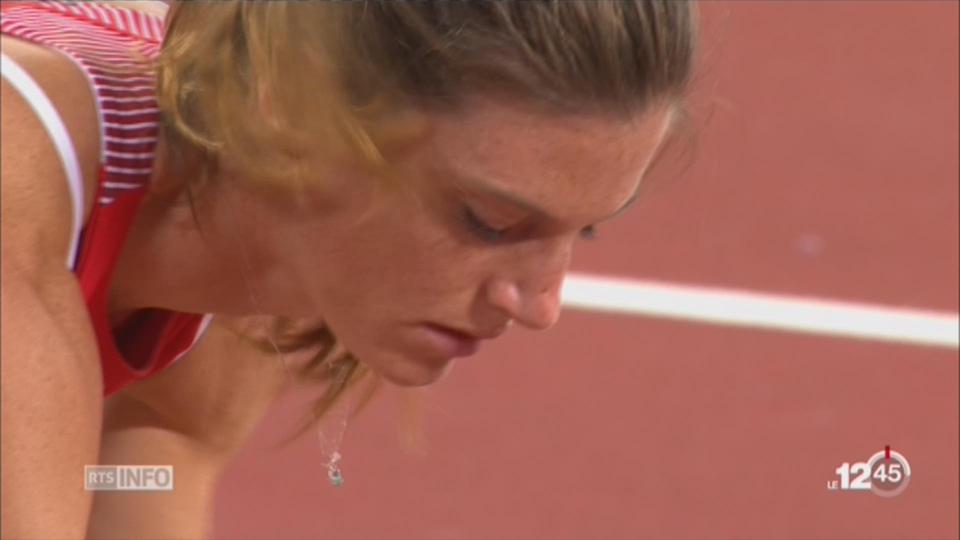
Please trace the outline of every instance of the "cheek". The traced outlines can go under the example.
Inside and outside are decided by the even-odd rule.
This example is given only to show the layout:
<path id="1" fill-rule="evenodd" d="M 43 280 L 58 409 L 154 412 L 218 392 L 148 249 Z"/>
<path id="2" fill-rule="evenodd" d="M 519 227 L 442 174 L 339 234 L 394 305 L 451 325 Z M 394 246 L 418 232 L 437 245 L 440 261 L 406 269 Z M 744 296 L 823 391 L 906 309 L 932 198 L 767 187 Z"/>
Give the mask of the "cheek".
<path id="1" fill-rule="evenodd" d="M 397 212 L 363 232 L 358 244 L 365 247 L 355 257 L 367 267 L 375 270 L 371 273 L 378 289 L 389 288 L 382 295 L 393 298 L 410 298 L 422 304 L 433 304 L 439 302 L 453 300 L 469 292 L 479 278 L 484 265 L 482 258 L 476 251 L 458 241 L 447 224 L 439 222 L 424 212 Z"/>
<path id="2" fill-rule="evenodd" d="M 312 281 L 323 304 L 333 309 L 356 311 L 362 316 L 368 317 L 420 310 L 434 310 L 452 304 L 465 302 L 475 294 L 488 263 L 480 250 L 464 243 L 451 231 L 450 225 L 432 217 L 427 211 L 415 206 L 409 207 L 398 203 L 392 206 L 388 204 L 367 214 L 363 220 L 341 220 L 336 224 L 328 223 L 310 233 L 319 248 L 306 253 L 303 262 L 315 269 Z"/>

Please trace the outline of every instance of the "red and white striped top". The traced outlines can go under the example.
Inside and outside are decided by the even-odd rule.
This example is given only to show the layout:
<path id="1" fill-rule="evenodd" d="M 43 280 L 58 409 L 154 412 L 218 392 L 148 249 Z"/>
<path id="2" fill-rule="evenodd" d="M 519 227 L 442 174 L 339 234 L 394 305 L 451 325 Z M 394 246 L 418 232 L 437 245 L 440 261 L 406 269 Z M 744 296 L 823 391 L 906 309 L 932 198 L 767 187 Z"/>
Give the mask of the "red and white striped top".
<path id="1" fill-rule="evenodd" d="M 196 342 L 210 317 L 153 309 L 140 311 L 120 328 L 111 328 L 107 315 L 107 296 L 111 274 L 150 180 L 159 130 L 160 116 L 156 101 L 155 75 L 150 63 L 158 56 L 163 35 L 163 20 L 138 11 L 90 2 L 45 2 L 0 3 L 0 33 L 52 48 L 66 55 L 84 72 L 94 93 L 100 129 L 100 168 L 96 199 L 91 215 L 83 227 L 73 269 L 81 284 L 100 349 L 106 396 L 136 380 L 146 378 L 172 364 Z"/>

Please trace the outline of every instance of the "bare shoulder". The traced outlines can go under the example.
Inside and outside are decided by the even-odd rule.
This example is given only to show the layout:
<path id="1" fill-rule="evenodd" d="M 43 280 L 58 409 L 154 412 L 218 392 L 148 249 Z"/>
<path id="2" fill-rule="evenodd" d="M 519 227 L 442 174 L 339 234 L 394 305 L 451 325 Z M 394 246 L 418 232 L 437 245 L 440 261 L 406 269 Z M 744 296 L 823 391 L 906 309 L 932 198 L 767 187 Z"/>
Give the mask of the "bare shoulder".
<path id="1" fill-rule="evenodd" d="M 82 537 L 92 497 L 77 486 L 76 471 L 97 460 L 103 398 L 100 367 L 95 340 L 78 283 L 65 264 L 73 226 L 73 207 L 61 162 L 40 121 L 24 98 L 4 80 L 0 89 L 0 185 L 0 285 L 2 302 L 0 331 L 2 400 L 3 486 L 19 496 L 2 499 L 2 537 Z M 70 90 L 55 88 L 59 84 L 74 84 L 51 68 L 35 69 L 44 62 L 4 37 L 2 50 L 49 90 L 51 101 L 63 111 L 62 117 L 73 138 L 84 133 L 79 111 L 67 111 Z M 92 151 L 80 156 L 81 161 L 95 159 L 96 139 Z M 84 152 L 81 140 L 76 143 L 78 154 Z"/>
<path id="2" fill-rule="evenodd" d="M 73 213 L 65 172 L 54 146 L 44 127 L 25 98 L 4 79 L 0 101 L 2 107 L 0 145 L 2 152 L 2 214 L 4 218 L 3 242 L 13 242 L 8 251 L 22 254 L 25 250 L 37 255 L 37 248 L 44 249 L 42 256 L 55 256 L 63 260 L 69 245 Z M 58 53 L 14 38 L 3 36 L 1 41 L 3 53 L 11 58 L 37 82 L 58 112 L 74 145 L 84 180 L 84 222 L 92 207 L 99 159 L 99 130 L 93 98 L 84 76 L 72 62 Z"/>

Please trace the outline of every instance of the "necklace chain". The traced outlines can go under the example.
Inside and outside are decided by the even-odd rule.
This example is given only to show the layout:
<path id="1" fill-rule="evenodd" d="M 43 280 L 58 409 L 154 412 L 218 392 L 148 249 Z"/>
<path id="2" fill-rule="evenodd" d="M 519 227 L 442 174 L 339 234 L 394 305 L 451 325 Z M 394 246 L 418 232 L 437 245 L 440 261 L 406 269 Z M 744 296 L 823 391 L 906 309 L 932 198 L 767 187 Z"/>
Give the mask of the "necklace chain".
<path id="1" fill-rule="evenodd" d="M 336 487 L 343 485 L 344 481 L 340 467 L 341 455 L 339 451 L 345 432 L 350 409 L 350 403 L 346 403 L 341 408 L 337 423 L 338 427 L 333 438 L 324 435 L 322 424 L 318 421 L 318 439 L 322 455 L 328 456 L 326 465 L 329 482 Z M 244 242 L 238 237 L 241 264 L 239 268 L 241 278 L 244 283 L 249 300 L 257 313 L 261 312 L 259 299 L 255 293 L 248 272 L 252 273 L 252 268 Z M 268 321 L 265 325 L 264 336 L 279 358 L 288 378 L 292 381 L 293 375 L 285 356 L 273 338 Z M 236 218 L 235 209 L 231 206 L 231 211 Z"/>

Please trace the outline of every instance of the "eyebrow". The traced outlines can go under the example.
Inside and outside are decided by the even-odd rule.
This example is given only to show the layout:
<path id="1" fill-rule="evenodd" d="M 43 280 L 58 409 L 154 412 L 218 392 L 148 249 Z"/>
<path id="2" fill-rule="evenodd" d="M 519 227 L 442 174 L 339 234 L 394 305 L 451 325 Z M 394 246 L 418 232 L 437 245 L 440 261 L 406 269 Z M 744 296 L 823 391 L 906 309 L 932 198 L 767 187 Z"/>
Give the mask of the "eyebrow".
<path id="1" fill-rule="evenodd" d="M 459 183 L 471 191 L 476 191 L 482 194 L 491 196 L 523 209 L 540 217 L 552 220 L 557 221 L 557 218 L 535 204 L 515 195 L 490 184 L 471 177 L 460 176 L 464 181 Z M 640 192 L 640 185 L 621 207 L 609 215 L 597 221 L 598 223 L 609 220 L 617 216 L 626 210 L 638 199 Z"/>

